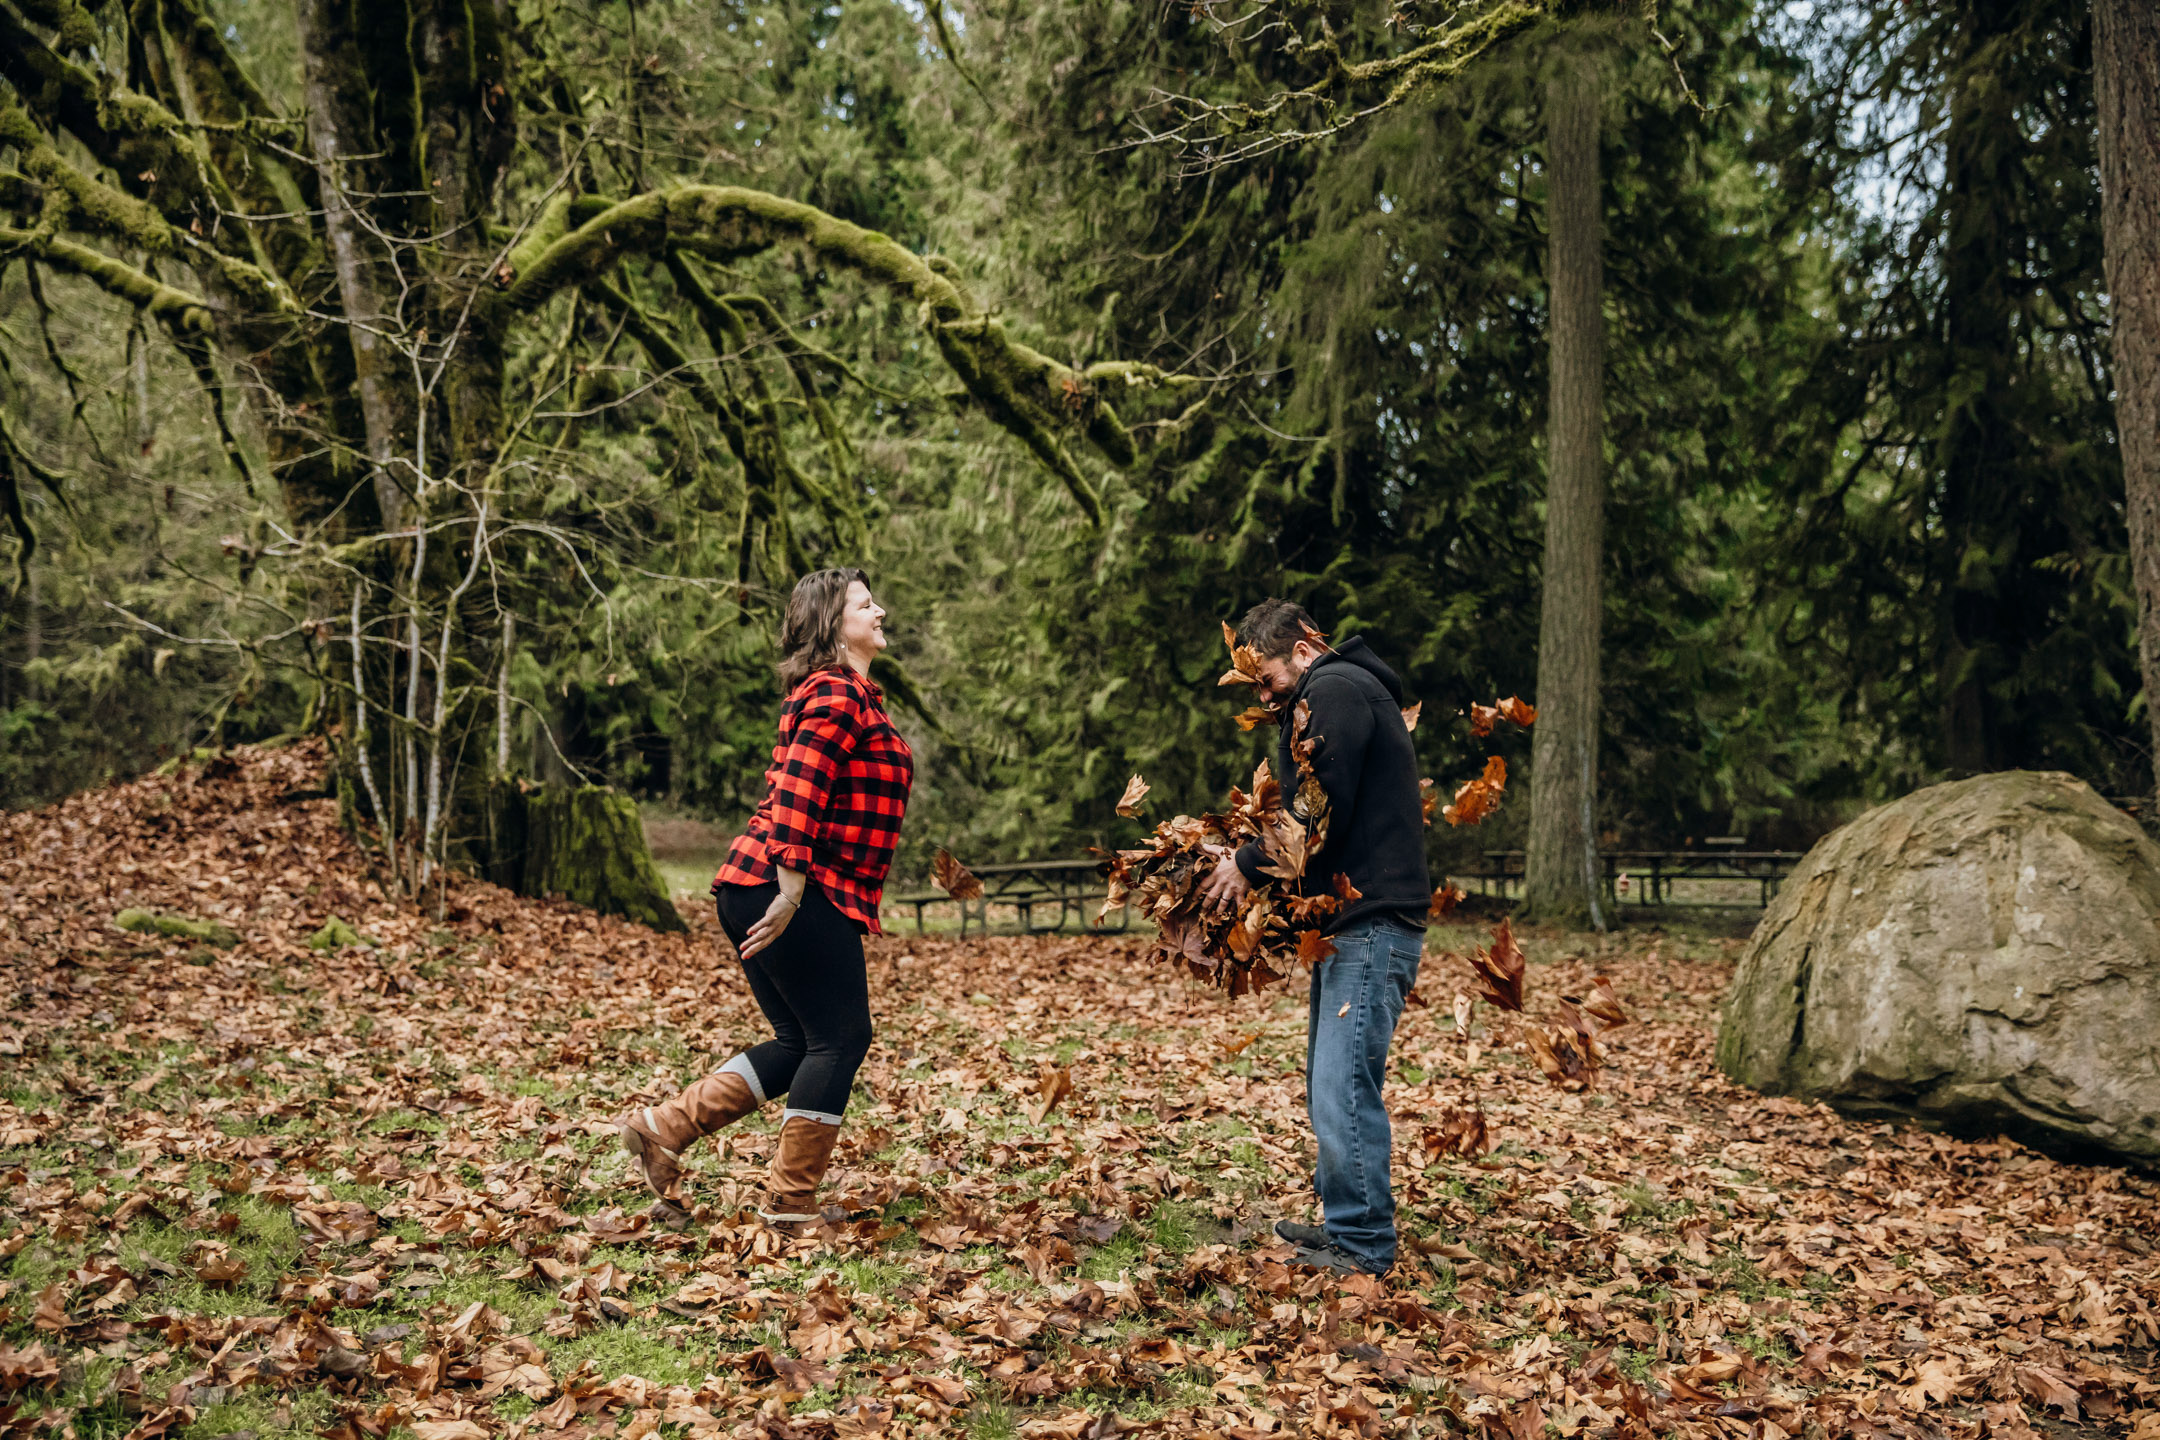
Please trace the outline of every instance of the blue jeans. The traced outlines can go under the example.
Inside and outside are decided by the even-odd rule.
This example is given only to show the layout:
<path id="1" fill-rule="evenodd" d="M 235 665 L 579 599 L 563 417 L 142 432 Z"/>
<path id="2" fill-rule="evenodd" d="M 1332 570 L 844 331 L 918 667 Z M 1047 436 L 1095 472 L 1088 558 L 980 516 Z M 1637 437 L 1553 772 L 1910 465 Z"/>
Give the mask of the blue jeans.
<path id="1" fill-rule="evenodd" d="M 1333 936 L 1336 953 L 1313 967 L 1308 1028 L 1308 1113 L 1319 1149 L 1315 1180 L 1329 1240 L 1376 1274 L 1392 1266 L 1397 1245 L 1390 1171 L 1391 1130 L 1381 1091 L 1394 1029 L 1419 973 L 1424 930 L 1387 916 L 1356 923 Z"/>

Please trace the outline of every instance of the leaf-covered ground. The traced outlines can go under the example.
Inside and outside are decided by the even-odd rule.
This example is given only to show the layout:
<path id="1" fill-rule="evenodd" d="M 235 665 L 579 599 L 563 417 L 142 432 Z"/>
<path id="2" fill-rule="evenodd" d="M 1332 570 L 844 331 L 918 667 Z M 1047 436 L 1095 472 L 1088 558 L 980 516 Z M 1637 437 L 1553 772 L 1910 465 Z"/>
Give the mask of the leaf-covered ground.
<path id="1" fill-rule="evenodd" d="M 692 1151 L 699 1212 L 682 1234 L 650 1229 L 609 1123 L 758 1037 L 757 1017 L 708 916 L 679 938 L 459 883 L 442 918 L 385 903 L 320 797 L 320 755 L 296 746 L 0 818 L 0 951 L 9 997 L 0 1035 L 0 1435 L 405 1436 L 428 1440 L 946 1434 L 1559 1435 L 2024 1437 L 2067 1430 L 2159 1440 L 2160 1186 L 2121 1171 L 2057 1164 L 2013 1147 L 1856 1124 L 1730 1087 L 1709 1062 L 1715 1009 L 1737 941 L 1635 931 L 1611 939 L 1530 933 L 1530 1011 L 1608 972 L 1639 1023 L 1619 1031 L 1598 1093 L 1562 1095 L 1499 1037 L 1457 1038 L 1450 1006 L 1474 931 L 1435 932 L 1393 1075 L 1405 1259 L 1385 1284 L 1299 1275 L 1265 1233 L 1275 1215 L 1309 1216 L 1300 996 L 1232 1002 L 1141 960 L 1138 938 L 887 939 L 871 946 L 878 1031 L 835 1174 L 865 1218 L 811 1241 L 779 1242 L 742 1214 L 773 1140 L 764 1122 Z M 1481 1102 L 1499 1147 L 1478 1163 L 1441 1156 L 1446 1115 Z M 117 929 L 126 908 L 226 924 L 231 947 Z M 371 943 L 317 951 L 307 943 L 334 916 Z"/>

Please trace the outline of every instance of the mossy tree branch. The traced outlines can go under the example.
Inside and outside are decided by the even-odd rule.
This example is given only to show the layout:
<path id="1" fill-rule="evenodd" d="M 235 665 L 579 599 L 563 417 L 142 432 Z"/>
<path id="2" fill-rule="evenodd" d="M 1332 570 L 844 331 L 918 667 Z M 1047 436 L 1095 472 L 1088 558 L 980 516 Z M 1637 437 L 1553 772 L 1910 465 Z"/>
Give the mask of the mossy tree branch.
<path id="1" fill-rule="evenodd" d="M 17 0 L 18 7 L 35 22 L 58 32 L 57 40 L 60 47 L 66 50 L 89 50 L 100 44 L 99 30 L 93 17 L 75 0 Z"/>
<path id="2" fill-rule="evenodd" d="M 261 309 L 296 314 L 299 306 L 281 281 L 250 262 L 222 253 L 171 222 L 147 201 L 103 183 L 68 164 L 28 112 L 16 105 L 0 100 L 0 144 L 15 145 L 24 174 L 45 188 L 40 230 L 77 229 L 113 236 L 153 254 L 177 254 L 216 277 L 226 287 Z"/>
<path id="3" fill-rule="evenodd" d="M 81 276 L 111 294 L 131 302 L 174 334 L 208 338 L 215 330 L 210 306 L 203 298 L 175 288 L 138 269 L 88 247 L 67 240 L 9 226 L 0 226 L 0 252 L 26 251 L 56 269 Z"/>
<path id="4" fill-rule="evenodd" d="M 126 178 L 149 174 L 157 178 L 130 180 L 156 196 L 164 213 L 184 219 L 212 200 L 206 181 L 208 160 L 192 127 L 154 98 L 123 86 L 104 86 L 91 71 L 71 60 L 15 20 L 5 7 L 0 5 L 0 78 L 9 82 L 46 130 L 66 130 L 84 144 L 96 161 Z"/>
<path id="5" fill-rule="evenodd" d="M 1079 429 L 1113 464 L 1130 465 L 1138 451 L 1115 411 L 1085 375 L 1009 338 L 1001 322 L 981 312 L 961 285 L 940 267 L 890 238 L 796 201 L 744 187 L 696 185 L 652 192 L 612 205 L 574 226 L 577 202 L 559 198 L 514 253 L 502 279 L 505 303 L 513 310 L 531 311 L 565 286 L 587 284 L 630 255 L 694 255 L 718 261 L 738 260 L 784 244 L 801 245 L 827 264 L 842 266 L 915 300 L 925 327 L 973 399 L 1063 481 L 1092 523 L 1101 521 L 1101 500 L 1063 446 L 1058 432 Z M 1171 379 L 1140 366 L 1121 377 L 1129 384 Z"/>

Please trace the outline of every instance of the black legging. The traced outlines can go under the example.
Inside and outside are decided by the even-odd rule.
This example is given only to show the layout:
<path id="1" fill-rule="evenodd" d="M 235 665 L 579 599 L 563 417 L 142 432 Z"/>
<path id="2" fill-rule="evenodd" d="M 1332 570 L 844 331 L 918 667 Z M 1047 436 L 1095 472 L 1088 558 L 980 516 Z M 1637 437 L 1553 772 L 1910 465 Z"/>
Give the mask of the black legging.
<path id="1" fill-rule="evenodd" d="M 766 1100 L 788 1096 L 789 1107 L 838 1123 L 846 1108 L 855 1075 L 873 1040 L 865 961 L 859 933 L 814 880 L 806 884 L 800 908 L 782 934 L 761 952 L 741 961 L 752 992 L 775 1035 L 745 1052 Z M 720 925 L 737 948 L 779 891 L 776 883 L 755 886 L 723 884 L 715 894 Z"/>

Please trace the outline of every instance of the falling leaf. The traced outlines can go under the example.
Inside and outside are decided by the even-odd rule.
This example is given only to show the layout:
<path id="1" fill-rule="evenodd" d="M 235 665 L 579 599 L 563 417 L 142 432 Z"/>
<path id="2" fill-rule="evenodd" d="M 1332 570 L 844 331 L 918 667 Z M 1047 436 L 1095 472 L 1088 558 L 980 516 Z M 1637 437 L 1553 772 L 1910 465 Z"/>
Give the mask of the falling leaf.
<path id="1" fill-rule="evenodd" d="M 1453 802 L 1442 811 L 1443 817 L 1452 825 L 1478 824 L 1498 806 L 1507 781 L 1507 767 L 1503 756 L 1489 756 L 1481 776 L 1459 787 Z"/>
<path id="2" fill-rule="evenodd" d="M 1347 1016 L 1351 1008 L 1349 1003 L 1345 1002 L 1337 1012 L 1337 1017 L 1339 1018 Z"/>
<path id="3" fill-rule="evenodd" d="M 1451 1107 L 1441 1113 L 1437 1126 L 1428 1127 L 1424 1136 L 1424 1144 L 1429 1154 L 1452 1155 L 1474 1160 L 1489 1152 L 1493 1146 L 1486 1117 L 1481 1108 L 1474 1105 L 1466 1108 Z"/>
<path id="4" fill-rule="evenodd" d="M 1140 775 L 1136 774 L 1129 779 L 1115 808 L 1117 814 L 1126 818 L 1138 818 L 1140 804 L 1151 788 Z"/>
<path id="5" fill-rule="evenodd" d="M 970 871 L 945 849 L 941 848 L 935 852 L 933 860 L 933 882 L 955 900 L 965 901 L 982 899 L 984 892 L 982 882 Z"/>
<path id="6" fill-rule="evenodd" d="M 1589 1088 L 1595 1085 L 1598 1065 L 1592 1042 L 1581 1030 L 1572 1027 L 1531 1024 L 1523 1027 L 1523 1037 L 1532 1057 L 1550 1082 L 1568 1089 Z"/>
<path id="7" fill-rule="evenodd" d="M 1607 975 L 1600 974 L 1593 977 L 1589 995 L 1581 1004 L 1585 1012 L 1601 1021 L 1609 1028 L 1627 1025 L 1630 1021 Z"/>
<path id="8" fill-rule="evenodd" d="M 1406 729 L 1412 732 L 1416 731 L 1422 708 L 1422 701 L 1401 709 L 1401 713 Z"/>
<path id="9" fill-rule="evenodd" d="M 1498 722 L 1504 720 L 1521 727 L 1533 725 L 1537 713 L 1534 707 L 1515 696 L 1511 696 L 1491 706 L 1472 703 L 1470 709 L 1472 738 L 1483 738 L 1490 735 Z"/>
<path id="10" fill-rule="evenodd" d="M 1523 1007 L 1523 990 L 1526 956 L 1514 938 L 1510 919 L 1504 916 L 1496 927 L 1491 948 L 1476 948 L 1470 956 L 1476 995 L 1507 1011 L 1520 1012 Z"/>
<path id="11" fill-rule="evenodd" d="M 1432 894 L 1427 915 L 1428 922 L 1436 923 L 1444 919 L 1458 907 L 1466 897 L 1466 893 L 1450 881 L 1445 881 Z"/>
<path id="12" fill-rule="evenodd" d="M 1231 652 L 1232 668 L 1218 678 L 1218 687 L 1236 684 L 1256 685 L 1260 682 L 1261 658 L 1249 647 L 1238 642 L 1235 631 L 1225 621 L 1222 628 L 1226 646 Z"/>
<path id="13" fill-rule="evenodd" d="M 1039 1075 L 1034 1090 L 1034 1100 L 1027 1106 L 1030 1120 L 1039 1125 L 1060 1102 L 1072 1093 L 1074 1087 L 1069 1068 L 1045 1066 Z"/>

